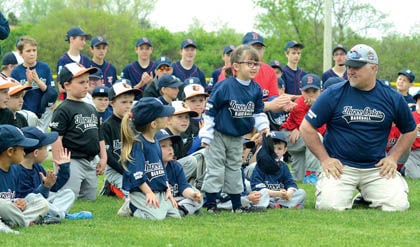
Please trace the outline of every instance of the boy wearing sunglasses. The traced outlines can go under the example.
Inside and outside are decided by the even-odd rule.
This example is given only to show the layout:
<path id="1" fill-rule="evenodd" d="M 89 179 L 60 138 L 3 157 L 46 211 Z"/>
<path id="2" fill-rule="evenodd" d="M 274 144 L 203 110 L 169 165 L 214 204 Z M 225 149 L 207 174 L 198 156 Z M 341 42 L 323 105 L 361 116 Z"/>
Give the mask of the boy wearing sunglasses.
<path id="1" fill-rule="evenodd" d="M 158 59 L 155 61 L 156 67 L 154 73 L 155 71 L 155 76 L 153 80 L 145 89 L 143 93 L 143 97 L 157 97 L 161 96 L 160 92 L 159 91 L 159 84 L 158 82 L 161 77 L 165 75 L 172 75 L 173 71 L 172 63 L 170 58 L 168 57 L 163 56 Z"/>

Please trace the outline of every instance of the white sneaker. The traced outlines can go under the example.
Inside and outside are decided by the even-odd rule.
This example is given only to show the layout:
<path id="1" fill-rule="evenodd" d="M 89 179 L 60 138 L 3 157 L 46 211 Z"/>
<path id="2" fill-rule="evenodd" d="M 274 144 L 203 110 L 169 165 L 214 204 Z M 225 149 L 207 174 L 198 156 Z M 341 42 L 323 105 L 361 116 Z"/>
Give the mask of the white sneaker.
<path id="1" fill-rule="evenodd" d="M 19 232 L 11 229 L 11 228 L 0 220 L 0 232 L 8 233 L 19 234 Z"/>
<path id="2" fill-rule="evenodd" d="M 129 206 L 130 201 L 129 198 L 126 198 L 123 205 L 122 205 L 118 211 L 117 215 L 125 217 L 129 217 L 132 216 L 132 213 Z"/>

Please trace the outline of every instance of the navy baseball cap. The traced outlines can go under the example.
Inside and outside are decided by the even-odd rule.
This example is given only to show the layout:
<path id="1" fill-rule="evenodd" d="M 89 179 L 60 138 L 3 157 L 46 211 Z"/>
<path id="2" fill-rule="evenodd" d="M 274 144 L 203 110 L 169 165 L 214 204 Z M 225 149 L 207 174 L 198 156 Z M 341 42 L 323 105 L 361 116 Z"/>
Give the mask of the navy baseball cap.
<path id="1" fill-rule="evenodd" d="M 22 131 L 25 137 L 28 138 L 34 139 L 39 141 L 37 145 L 30 147 L 24 149 L 25 153 L 30 153 L 34 151 L 34 150 L 53 143 L 58 139 L 58 132 L 54 131 L 48 133 L 44 133 L 43 131 L 36 127 L 32 126 L 30 126 L 22 128 Z"/>
<path id="2" fill-rule="evenodd" d="M 167 117 L 173 114 L 175 110 L 172 106 L 168 105 L 164 105 L 159 99 L 152 97 L 143 97 L 134 105 L 131 111 L 133 115 L 133 119 L 135 126 L 144 126 L 160 117 Z"/>
<path id="3" fill-rule="evenodd" d="M 96 69 L 98 70 L 94 73 L 89 75 L 89 79 L 93 78 L 98 79 L 103 79 L 103 73 L 101 69 L 99 68 Z"/>
<path id="4" fill-rule="evenodd" d="M 280 77 L 277 78 L 278 88 L 284 88 L 285 87 L 285 83 L 283 79 Z"/>
<path id="5" fill-rule="evenodd" d="M 120 79 L 116 81 L 109 90 L 108 95 L 109 100 L 112 100 L 119 96 L 123 94 L 133 94 L 136 96 L 140 95 L 141 94 L 141 90 L 132 88 L 131 83 L 128 79 Z"/>
<path id="6" fill-rule="evenodd" d="M 411 84 L 412 83 L 413 83 L 415 79 L 415 75 L 412 71 L 407 69 L 408 70 L 400 70 L 398 73 L 398 75 L 403 75 L 407 76 Z"/>
<path id="7" fill-rule="evenodd" d="M 255 147 L 255 142 L 249 139 L 245 138 L 243 138 L 242 142 L 243 146 L 244 144 L 246 148 L 251 148 Z"/>
<path id="8" fill-rule="evenodd" d="M 2 65 L 17 65 L 18 63 L 17 59 L 13 52 L 7 52 L 2 58 Z"/>
<path id="9" fill-rule="evenodd" d="M 156 68 L 157 70 L 160 66 L 164 65 L 168 65 L 166 66 L 172 67 L 172 63 L 170 58 L 165 56 L 164 56 L 160 57 L 160 58 L 156 60 Z"/>
<path id="10" fill-rule="evenodd" d="M 420 96 L 420 90 L 417 91 L 417 92 L 413 97 L 416 102 L 417 100 Z"/>
<path id="11" fill-rule="evenodd" d="M 108 97 L 109 93 L 109 88 L 105 86 L 97 86 L 93 89 L 92 93 L 92 97 Z"/>
<path id="12" fill-rule="evenodd" d="M 270 135 L 273 140 L 277 140 L 282 142 L 286 144 L 287 147 L 287 141 L 286 137 L 282 132 L 278 131 L 270 131 Z"/>
<path id="13" fill-rule="evenodd" d="M 185 85 L 192 84 L 200 84 L 201 86 L 201 82 L 199 78 L 195 77 L 192 77 L 185 79 L 184 82 Z"/>
<path id="14" fill-rule="evenodd" d="M 90 34 L 86 34 L 80 27 L 75 27 L 70 29 L 69 29 L 66 34 L 65 41 L 69 41 L 70 37 L 83 36 L 87 39 L 85 40 L 89 40 L 91 39 L 91 35 Z"/>
<path id="15" fill-rule="evenodd" d="M 166 87 L 177 88 L 183 85 L 183 82 L 182 82 L 176 77 L 172 75 L 163 75 L 163 76 L 159 78 L 158 83 L 158 88 L 161 89 L 162 87 Z"/>
<path id="16" fill-rule="evenodd" d="M 168 131 L 164 129 L 160 129 L 160 130 L 156 132 L 155 137 L 156 140 L 160 142 L 160 141 L 168 139 L 171 139 L 172 143 L 177 143 L 181 142 L 182 139 L 181 138 L 179 135 L 170 135 Z"/>
<path id="17" fill-rule="evenodd" d="M 378 58 L 377 54 L 373 48 L 364 44 L 359 44 L 355 46 L 347 53 L 347 59 L 344 63 L 344 65 L 351 67 L 358 68 L 363 66 L 367 64 L 367 63 L 374 64 L 378 64 Z"/>
<path id="18" fill-rule="evenodd" d="M 4 124 L 6 125 L 0 125 L 0 152 L 4 152 L 6 150 L 11 147 L 22 147 L 27 148 L 36 146 L 39 142 L 37 139 L 28 138 L 24 136 L 23 131 L 18 128 L 12 125 Z"/>
<path id="19" fill-rule="evenodd" d="M 152 47 L 152 43 L 150 39 L 146 37 L 141 37 L 143 38 L 139 38 L 136 42 L 136 47 L 138 47 L 144 44 L 146 44 Z"/>
<path id="20" fill-rule="evenodd" d="M 64 65 L 60 71 L 59 76 L 58 74 L 59 80 L 60 82 L 63 87 L 65 82 L 69 82 L 74 78 L 76 78 L 86 73 L 90 75 L 96 73 L 99 69 L 95 67 L 86 68 L 82 65 L 77 63 L 70 63 L 65 65 Z"/>
<path id="21" fill-rule="evenodd" d="M 269 65 L 273 68 L 280 68 L 278 69 L 282 70 L 282 66 L 280 62 L 277 60 L 271 60 L 269 63 Z"/>
<path id="22" fill-rule="evenodd" d="M 189 46 L 191 46 L 195 48 L 197 48 L 196 42 L 193 39 L 189 38 L 184 40 L 183 40 L 180 47 L 182 48 L 180 49 L 183 49 Z"/>
<path id="23" fill-rule="evenodd" d="M 264 38 L 259 34 L 255 32 L 249 32 L 245 34 L 242 40 L 242 44 L 251 45 L 259 43 L 260 44 L 263 46 L 265 46 L 264 42 Z"/>
<path id="24" fill-rule="evenodd" d="M 299 43 L 296 41 L 295 41 L 291 40 L 293 41 L 288 41 L 286 44 L 285 48 L 283 49 L 286 51 L 291 48 L 296 47 L 302 49 L 305 47 L 303 44 Z"/>
<path id="25" fill-rule="evenodd" d="M 317 75 L 313 74 L 307 74 L 301 79 L 300 84 L 300 88 L 301 90 L 305 90 L 310 88 L 321 89 L 321 81 L 319 77 Z"/>
<path id="26" fill-rule="evenodd" d="M 225 46 L 223 51 L 223 55 L 231 53 L 235 48 L 235 46 L 233 45 L 229 45 Z"/>
<path id="27" fill-rule="evenodd" d="M 338 84 L 337 83 L 345 81 L 343 78 L 339 77 L 329 77 L 324 83 L 323 81 L 322 88 L 324 90 L 325 90 L 330 86 L 334 84 Z"/>
<path id="28" fill-rule="evenodd" d="M 90 43 L 91 47 L 94 47 L 98 45 L 103 44 L 108 45 L 108 43 L 106 39 L 104 37 L 100 36 L 97 36 L 93 38 L 92 37 L 91 44 Z"/>
<path id="29" fill-rule="evenodd" d="M 347 48 L 344 46 L 340 44 L 339 44 L 333 48 L 332 54 L 334 54 L 337 50 L 341 50 L 345 52 L 343 53 L 347 53 Z"/>

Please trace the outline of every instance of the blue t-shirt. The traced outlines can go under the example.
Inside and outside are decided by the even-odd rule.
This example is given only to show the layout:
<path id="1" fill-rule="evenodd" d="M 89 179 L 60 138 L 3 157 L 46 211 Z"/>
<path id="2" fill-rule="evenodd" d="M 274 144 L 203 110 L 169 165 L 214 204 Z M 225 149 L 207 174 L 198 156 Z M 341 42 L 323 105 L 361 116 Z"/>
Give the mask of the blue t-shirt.
<path id="1" fill-rule="evenodd" d="M 341 77 L 335 73 L 332 69 L 331 67 L 330 69 L 324 72 L 322 76 L 322 82 L 324 83 L 331 77 Z M 347 71 L 345 71 L 342 78 L 345 80 L 349 79 L 348 78 L 347 75 Z"/>
<path id="2" fill-rule="evenodd" d="M 292 69 L 287 65 L 282 68 L 283 73 L 281 78 L 282 78 L 285 84 L 285 93 L 290 94 L 297 95 L 301 95 L 300 86 L 300 84 L 301 78 L 307 74 L 307 72 L 303 71 L 299 66 L 296 71 Z"/>
<path id="3" fill-rule="evenodd" d="M 187 79 L 192 77 L 196 77 L 200 79 L 201 86 L 202 85 L 205 89 L 207 86 L 207 85 L 204 72 L 199 69 L 199 67 L 194 64 L 191 69 L 187 70 L 184 68 L 182 66 L 180 62 L 181 61 L 178 61 L 172 64 L 173 70 L 173 75 L 180 79 L 181 81 L 185 81 Z"/>
<path id="4" fill-rule="evenodd" d="M 91 61 L 93 67 L 96 67 L 101 69 L 103 73 L 103 77 L 104 83 L 105 86 L 110 88 L 115 82 L 118 78 L 117 77 L 117 72 L 115 67 L 112 63 L 105 61 L 104 62 L 102 65 L 99 65 Z"/>
<path id="5" fill-rule="evenodd" d="M 338 83 L 327 88 L 318 98 L 304 118 L 314 127 L 319 129 L 325 122 L 327 125 L 327 130 L 324 136 L 323 143 L 330 157 L 339 159 L 345 165 L 358 168 L 374 168 L 375 164 L 386 155 L 385 150 L 390 129 L 393 122 L 394 122 L 402 134 L 415 130 L 416 125 L 410 110 L 402 96 L 381 82 L 377 80 L 374 88 L 369 91 L 362 91 L 356 88 L 350 86 L 349 81 Z"/>
<path id="6" fill-rule="evenodd" d="M 177 161 L 173 160 L 168 162 L 167 166 L 165 167 L 167 176 L 168 177 L 168 181 L 171 186 L 172 194 L 174 197 L 181 196 L 183 191 L 188 188 L 191 188 L 191 186 L 187 181 L 185 174 L 182 167 Z"/>
<path id="7" fill-rule="evenodd" d="M 130 192 L 141 192 L 139 186 L 146 182 L 153 192 L 158 192 L 156 191 L 163 192 L 167 190 L 167 178 L 162 160 L 162 155 L 160 145 L 156 139 L 154 143 L 145 139 L 141 134 L 136 137 L 141 141 L 136 141 L 133 145 L 131 153 L 132 162 L 126 162 L 126 168 L 128 169 L 123 172 L 123 189 Z"/>
<path id="8" fill-rule="evenodd" d="M 41 114 L 45 112 L 45 106 L 41 106 L 40 102 L 44 93 L 42 92 L 37 83 L 34 80 L 31 85 L 33 89 L 27 90 L 25 94 L 22 109 L 31 111 L 37 114 Z M 55 86 L 50 68 L 45 62 L 38 61 L 34 67 L 30 67 L 31 71 L 35 69 L 37 73 L 40 80 L 49 88 L 55 88 Z M 23 85 L 27 82 L 26 72 L 27 68 L 21 64 L 12 70 L 11 77 L 17 80 Z"/>

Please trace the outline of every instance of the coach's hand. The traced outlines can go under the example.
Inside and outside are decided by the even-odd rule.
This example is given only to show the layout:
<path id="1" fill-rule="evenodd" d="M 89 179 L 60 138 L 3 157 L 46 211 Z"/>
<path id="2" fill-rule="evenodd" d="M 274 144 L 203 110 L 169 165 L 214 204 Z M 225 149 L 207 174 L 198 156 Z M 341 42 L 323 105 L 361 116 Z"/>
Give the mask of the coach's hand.
<path id="1" fill-rule="evenodd" d="M 381 167 L 380 174 L 380 175 L 384 177 L 391 178 L 395 177 L 395 176 L 397 172 L 397 162 L 390 157 L 388 156 L 379 161 L 375 166 L 377 167 Z"/>
<path id="2" fill-rule="evenodd" d="M 325 174 L 326 174 L 327 178 L 331 177 L 329 176 L 331 175 L 336 179 L 340 178 L 341 175 L 343 171 L 343 166 L 341 162 L 337 159 L 329 157 L 321 162 L 322 167 Z"/>

